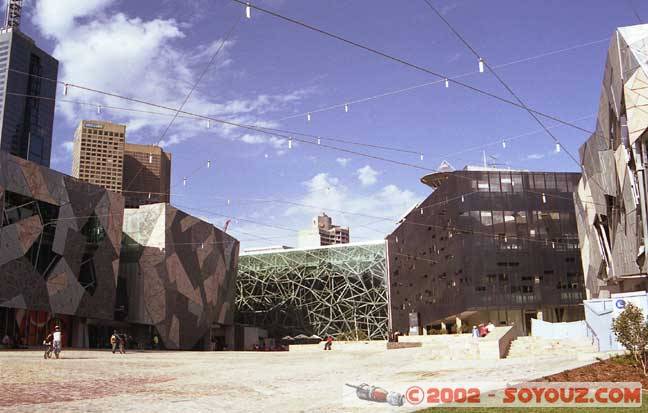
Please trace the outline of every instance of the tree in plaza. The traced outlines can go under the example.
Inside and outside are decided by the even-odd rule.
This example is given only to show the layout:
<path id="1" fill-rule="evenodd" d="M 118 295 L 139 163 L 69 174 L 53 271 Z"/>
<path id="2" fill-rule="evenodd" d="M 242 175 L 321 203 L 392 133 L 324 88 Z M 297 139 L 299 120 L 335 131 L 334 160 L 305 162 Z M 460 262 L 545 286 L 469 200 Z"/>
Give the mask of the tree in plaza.
<path id="1" fill-rule="evenodd" d="M 632 304 L 627 304 L 624 310 L 613 322 L 612 329 L 618 340 L 625 348 L 629 350 L 634 358 L 636 363 L 640 364 L 644 374 L 648 376 L 647 370 L 648 366 L 648 325 L 642 312 L 638 307 Z"/>

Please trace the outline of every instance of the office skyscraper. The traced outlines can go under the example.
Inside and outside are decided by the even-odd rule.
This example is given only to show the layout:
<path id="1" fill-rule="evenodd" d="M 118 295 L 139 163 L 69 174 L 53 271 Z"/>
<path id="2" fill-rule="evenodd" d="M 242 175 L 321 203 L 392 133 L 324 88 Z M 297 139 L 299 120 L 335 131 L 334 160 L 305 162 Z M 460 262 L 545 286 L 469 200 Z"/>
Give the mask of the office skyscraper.
<path id="1" fill-rule="evenodd" d="M 164 151 L 159 146 L 132 144 L 126 143 L 124 150 L 123 183 L 123 189 L 126 208 L 135 208 L 141 205 L 160 203 L 170 203 L 171 154 Z"/>
<path id="2" fill-rule="evenodd" d="M 50 163 L 58 65 L 58 61 L 37 46 L 33 40 L 18 30 L 20 15 L 20 2 L 10 1 L 5 25 L 0 31 L 0 149 L 12 154 L 48 167 Z"/>
<path id="3" fill-rule="evenodd" d="M 82 120 L 76 130 L 74 139 L 72 175 L 86 182 L 95 184 L 116 192 L 122 192 L 123 176 L 124 148 L 126 126 L 103 121 L 89 120 Z"/>

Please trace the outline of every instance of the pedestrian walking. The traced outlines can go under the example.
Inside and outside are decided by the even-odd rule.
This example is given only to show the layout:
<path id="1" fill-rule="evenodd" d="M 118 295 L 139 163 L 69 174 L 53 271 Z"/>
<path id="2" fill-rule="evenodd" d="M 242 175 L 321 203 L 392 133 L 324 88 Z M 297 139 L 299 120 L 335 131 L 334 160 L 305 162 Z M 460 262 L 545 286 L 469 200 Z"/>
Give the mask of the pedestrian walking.
<path id="1" fill-rule="evenodd" d="M 330 334 L 327 338 L 325 343 L 324 350 L 332 350 L 333 337 Z"/>
<path id="2" fill-rule="evenodd" d="M 113 333 L 110 338 L 110 342 L 112 349 L 112 353 L 115 354 L 118 344 L 119 338 L 116 330 L 114 330 Z"/>
<path id="3" fill-rule="evenodd" d="M 153 348 L 157 350 L 158 349 L 159 339 L 156 333 L 153 338 Z"/>
<path id="4" fill-rule="evenodd" d="M 119 340 L 119 350 L 120 354 L 125 354 L 125 350 L 126 342 L 125 344 L 126 339 L 126 335 L 124 334 L 120 334 L 119 336 L 118 334 Z"/>
<path id="5" fill-rule="evenodd" d="M 61 331 L 60 326 L 57 325 L 54 330 L 53 335 L 52 333 L 53 339 L 53 350 L 56 358 L 58 359 L 62 349 L 62 335 Z"/>

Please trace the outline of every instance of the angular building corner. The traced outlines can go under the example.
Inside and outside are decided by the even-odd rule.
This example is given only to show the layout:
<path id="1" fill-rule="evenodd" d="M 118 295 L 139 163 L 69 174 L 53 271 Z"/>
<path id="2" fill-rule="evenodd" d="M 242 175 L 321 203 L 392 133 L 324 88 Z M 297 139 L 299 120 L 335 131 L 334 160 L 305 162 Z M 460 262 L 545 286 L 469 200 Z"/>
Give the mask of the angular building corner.
<path id="1" fill-rule="evenodd" d="M 648 24 L 619 28 L 612 37 L 608 51 L 603 80 L 595 132 L 580 149 L 580 157 L 584 172 L 574 195 L 587 298 L 608 298 L 613 293 L 647 289 L 646 276 L 648 263 L 645 258 L 648 247 L 648 232 L 645 166 L 647 162 L 648 118 L 646 91 L 648 87 Z"/>
<path id="2" fill-rule="evenodd" d="M 117 298 L 124 304 L 125 320 L 132 323 L 154 326 L 167 349 L 203 349 L 207 347 L 207 335 L 212 325 L 229 326 L 233 325 L 233 309 L 239 246 L 239 241 L 210 224 L 188 214 L 166 203 L 159 203 L 125 210 L 120 282 L 124 282 L 129 296 Z"/>
<path id="3" fill-rule="evenodd" d="M 120 195 L 80 181 L 47 168 L 0 151 L 0 208 L 2 212 L 0 227 L 0 306 L 21 310 L 31 310 L 64 316 L 112 319 L 117 285 L 124 200 Z"/>

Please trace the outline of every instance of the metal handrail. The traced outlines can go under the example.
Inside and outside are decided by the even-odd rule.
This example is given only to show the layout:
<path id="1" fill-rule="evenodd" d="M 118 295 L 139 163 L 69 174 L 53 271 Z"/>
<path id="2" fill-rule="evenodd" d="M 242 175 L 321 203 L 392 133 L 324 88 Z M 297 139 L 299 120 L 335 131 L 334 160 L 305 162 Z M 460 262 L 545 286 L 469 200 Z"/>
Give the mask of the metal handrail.
<path id="1" fill-rule="evenodd" d="M 591 333 L 592 341 L 592 345 L 596 344 L 596 347 L 597 351 L 600 351 L 600 341 L 596 333 L 589 323 L 585 320 L 585 322 L 587 329 L 588 333 Z"/>

